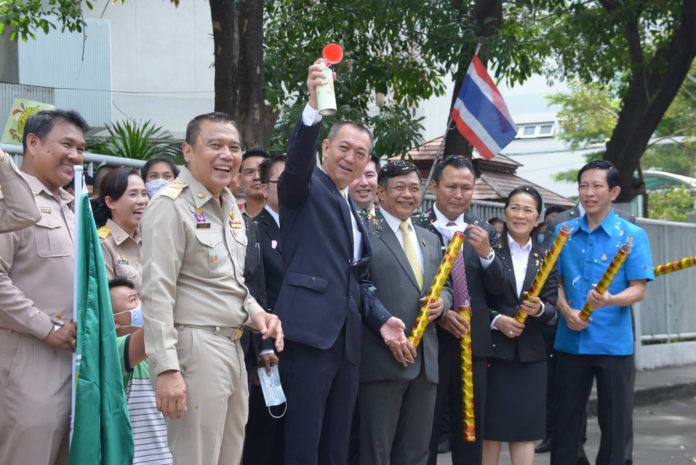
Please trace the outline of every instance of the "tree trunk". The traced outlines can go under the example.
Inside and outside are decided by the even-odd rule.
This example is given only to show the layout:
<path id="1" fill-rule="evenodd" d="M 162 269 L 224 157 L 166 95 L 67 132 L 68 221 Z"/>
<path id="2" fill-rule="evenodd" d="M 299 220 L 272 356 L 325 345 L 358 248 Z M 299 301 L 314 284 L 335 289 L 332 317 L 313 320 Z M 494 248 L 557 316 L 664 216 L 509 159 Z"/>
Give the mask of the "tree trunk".
<path id="1" fill-rule="evenodd" d="M 618 120 L 607 146 L 604 158 L 614 164 L 620 172 L 622 192 L 617 201 L 626 203 L 644 191 L 644 184 L 634 177 L 634 173 L 653 133 L 681 86 L 689 70 L 696 53 L 696 0 L 684 0 L 682 5 L 681 22 L 672 40 L 662 48 L 657 50 L 650 61 L 637 59 L 640 50 L 630 49 L 638 30 L 631 24 L 627 24 L 625 32 L 631 54 L 632 68 L 632 79 L 621 109 Z"/>
<path id="2" fill-rule="evenodd" d="M 258 149 L 265 149 L 268 145 L 271 134 L 265 123 L 265 88 L 264 65 L 263 36 L 263 0 L 239 0 L 239 71 L 240 75 L 239 86 L 239 122 L 241 126 L 243 143 L 247 150 Z"/>
<path id="3" fill-rule="evenodd" d="M 215 98 L 214 110 L 230 114 L 239 123 L 239 69 L 238 50 L 236 36 L 236 27 L 237 15 L 234 2 L 226 0 L 210 0 L 210 5 L 214 46 L 214 62 L 215 74 L 214 78 Z"/>
<path id="4" fill-rule="evenodd" d="M 499 29 L 502 22 L 502 0 L 476 0 L 473 9 L 473 13 L 478 25 L 478 37 L 489 37 L 495 35 Z M 450 113 L 455 103 L 472 57 L 477 44 L 464 44 L 460 51 L 459 63 L 455 85 L 450 107 Z M 444 155 L 459 154 L 471 156 L 472 152 L 472 146 L 457 129 L 454 128 L 448 131 L 445 141 Z M 461 0 L 454 0 L 453 4 L 458 13 L 459 20 L 464 21 L 465 6 Z M 487 47 L 482 46 L 479 56 L 485 64 L 488 52 Z M 485 21 L 491 17 L 493 21 Z"/>

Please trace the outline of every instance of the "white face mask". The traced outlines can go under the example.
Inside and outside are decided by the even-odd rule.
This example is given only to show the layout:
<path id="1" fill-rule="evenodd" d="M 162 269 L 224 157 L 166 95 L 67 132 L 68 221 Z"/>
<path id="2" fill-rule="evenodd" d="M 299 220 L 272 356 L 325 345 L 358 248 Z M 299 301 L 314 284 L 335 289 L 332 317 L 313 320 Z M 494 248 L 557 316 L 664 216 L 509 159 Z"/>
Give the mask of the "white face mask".
<path id="1" fill-rule="evenodd" d="M 144 326 L 144 319 L 141 311 L 141 307 L 139 305 L 137 308 L 116 313 L 114 313 L 114 316 L 126 313 L 131 313 L 130 319 L 131 319 L 130 325 L 121 325 L 121 327 L 140 327 Z"/>
<path id="2" fill-rule="evenodd" d="M 265 402 L 271 416 L 275 418 L 279 418 L 283 417 L 287 409 L 287 405 L 279 374 L 278 365 L 271 366 L 271 376 L 267 375 L 265 367 L 260 367 L 257 369 L 262 390 Z M 274 415 L 271 410 L 270 407 L 283 404 L 286 403 L 285 411 L 278 416 Z"/>
<path id="3" fill-rule="evenodd" d="M 169 185 L 169 181 L 162 179 L 156 179 L 146 183 L 145 186 L 147 191 L 150 198 L 154 197 L 160 190 Z"/>

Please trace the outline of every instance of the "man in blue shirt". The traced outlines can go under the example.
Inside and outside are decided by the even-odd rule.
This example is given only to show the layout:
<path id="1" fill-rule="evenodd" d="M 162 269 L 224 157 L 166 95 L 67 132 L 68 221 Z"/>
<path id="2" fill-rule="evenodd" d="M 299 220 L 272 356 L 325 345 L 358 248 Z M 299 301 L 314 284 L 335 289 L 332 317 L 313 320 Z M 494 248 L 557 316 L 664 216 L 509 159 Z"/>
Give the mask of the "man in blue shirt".
<path id="1" fill-rule="evenodd" d="M 626 411 L 633 406 L 633 389 L 629 382 L 633 374 L 633 337 L 630 306 L 644 299 L 647 281 L 654 279 L 650 249 L 646 233 L 639 227 L 617 216 L 612 209 L 612 203 L 620 193 L 618 170 L 609 161 L 592 161 L 583 167 L 578 175 L 580 201 L 585 210 L 585 215 L 565 222 L 571 229 L 571 235 L 559 258 L 559 273 L 561 277 L 557 307 L 561 314 L 558 324 L 555 347 L 558 352 L 559 406 L 558 418 L 551 458 L 551 465 L 570 465 L 574 463 L 580 446 L 583 416 L 594 379 L 597 379 L 598 419 L 602 434 L 596 465 L 625 465 L 625 439 L 628 425 Z M 594 289 L 621 245 L 632 242 L 632 251 L 606 292 L 602 294 Z M 596 308 L 587 322 L 580 318 L 579 313 L 585 302 Z"/>

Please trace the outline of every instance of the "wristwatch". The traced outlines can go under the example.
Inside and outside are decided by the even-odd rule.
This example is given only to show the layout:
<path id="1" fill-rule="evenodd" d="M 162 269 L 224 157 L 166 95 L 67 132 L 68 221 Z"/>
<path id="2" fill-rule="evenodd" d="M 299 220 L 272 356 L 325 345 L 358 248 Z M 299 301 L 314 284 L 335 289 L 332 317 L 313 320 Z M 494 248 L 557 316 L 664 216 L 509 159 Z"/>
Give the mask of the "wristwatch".
<path id="1" fill-rule="evenodd" d="M 51 321 L 53 324 L 53 329 L 54 333 L 58 331 L 59 329 L 65 325 L 65 323 L 64 321 L 60 319 L 55 317 L 50 317 Z"/>

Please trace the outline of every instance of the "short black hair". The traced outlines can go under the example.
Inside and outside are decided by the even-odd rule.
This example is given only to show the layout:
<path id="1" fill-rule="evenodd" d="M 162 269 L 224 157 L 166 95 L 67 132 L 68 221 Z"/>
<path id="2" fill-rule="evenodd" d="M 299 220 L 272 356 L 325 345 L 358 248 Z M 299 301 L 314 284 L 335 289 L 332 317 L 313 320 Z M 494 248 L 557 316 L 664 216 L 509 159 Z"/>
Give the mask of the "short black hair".
<path id="1" fill-rule="evenodd" d="M 188 144 L 194 146 L 200 133 L 202 121 L 210 121 L 231 124 L 237 131 L 239 135 L 241 145 L 241 133 L 237 124 L 229 114 L 222 112 L 212 112 L 195 116 L 188 124 L 186 130 L 185 140 Z"/>
<path id="2" fill-rule="evenodd" d="M 501 218 L 497 217 L 491 217 L 488 221 L 489 224 L 493 225 L 496 223 L 504 223 L 504 222 Z"/>
<path id="3" fill-rule="evenodd" d="M 179 169 L 171 159 L 164 157 L 156 157 L 148 160 L 145 164 L 141 169 L 141 177 L 145 180 L 147 179 L 147 175 L 150 168 L 154 165 L 158 163 L 165 163 L 169 165 L 172 170 L 174 177 L 177 177 L 179 173 Z"/>
<path id="4" fill-rule="evenodd" d="M 420 184 L 422 180 L 421 176 L 417 168 L 414 164 L 404 160 L 390 160 L 379 170 L 378 177 L 378 185 L 385 189 L 387 188 L 389 179 L 400 176 L 409 174 L 412 172 L 416 172 Z"/>
<path id="5" fill-rule="evenodd" d="M 577 178 L 578 184 L 579 186 L 582 174 L 586 171 L 592 169 L 601 169 L 606 171 L 607 182 L 610 189 L 621 185 L 621 180 L 619 170 L 610 162 L 605 160 L 593 160 L 585 165 L 579 170 Z"/>
<path id="6" fill-rule="evenodd" d="M 135 284 L 124 276 L 116 276 L 108 282 L 109 290 L 115 287 L 119 287 L 123 286 L 131 289 L 135 289 Z"/>
<path id="7" fill-rule="evenodd" d="M 512 198 L 516 195 L 521 193 L 525 193 L 533 197 L 535 201 L 537 213 L 541 214 L 543 207 L 543 199 L 541 195 L 533 186 L 529 185 L 520 185 L 511 191 L 506 198 L 504 203 L 504 207 L 507 208 Z"/>
<path id="8" fill-rule="evenodd" d="M 468 158 L 463 155 L 447 155 L 443 160 L 438 163 L 433 171 L 432 180 L 437 184 L 438 184 L 445 167 L 450 166 L 457 168 L 465 168 L 469 170 L 475 178 L 475 172 L 473 166 L 471 162 Z"/>
<path id="9" fill-rule="evenodd" d="M 84 180 L 86 185 L 94 185 L 94 179 L 91 175 L 87 174 L 84 175 Z"/>
<path id="10" fill-rule="evenodd" d="M 550 214 L 559 213 L 563 212 L 563 211 L 567 210 L 567 208 L 563 206 L 559 205 L 553 205 L 546 208 L 546 209 L 544 213 L 544 218 L 546 222 L 546 220 Z"/>
<path id="11" fill-rule="evenodd" d="M 280 163 L 285 163 L 287 159 L 286 154 L 274 154 L 265 159 L 259 166 L 260 180 L 261 183 L 268 183 L 270 179 L 272 168 L 275 164 Z"/>
<path id="12" fill-rule="evenodd" d="M 375 168 L 378 173 L 381 167 L 380 164 L 380 160 L 378 156 L 376 154 L 372 153 L 370 155 L 370 161 L 371 161 L 375 164 Z"/>
<path id="13" fill-rule="evenodd" d="M 25 123 L 22 142 L 24 151 L 26 152 L 27 146 L 27 136 L 31 133 L 43 141 L 45 137 L 52 129 L 57 121 L 61 120 L 76 126 L 81 130 L 83 134 L 89 130 L 89 126 L 83 117 L 77 111 L 71 110 L 42 110 L 29 117 Z"/>
<path id="14" fill-rule="evenodd" d="M 261 157 L 265 159 L 269 158 L 270 154 L 267 152 L 263 150 L 259 149 L 253 149 L 255 150 L 250 150 L 245 152 L 242 157 L 242 162 L 247 159 L 251 157 Z"/>

